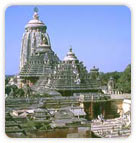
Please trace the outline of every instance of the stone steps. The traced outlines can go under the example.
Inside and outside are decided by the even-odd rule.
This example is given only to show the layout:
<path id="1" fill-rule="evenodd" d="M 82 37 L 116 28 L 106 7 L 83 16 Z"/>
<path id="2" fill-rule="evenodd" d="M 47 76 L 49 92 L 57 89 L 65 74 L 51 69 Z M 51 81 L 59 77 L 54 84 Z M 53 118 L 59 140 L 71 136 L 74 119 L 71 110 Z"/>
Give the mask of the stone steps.
<path id="1" fill-rule="evenodd" d="M 128 129 L 122 128 L 122 121 L 119 117 L 118 119 L 115 119 L 107 120 L 102 124 L 100 121 L 95 123 L 95 122 L 91 124 L 91 131 L 92 131 L 98 136 L 105 137 L 109 138 L 107 137 L 126 137 L 130 135 L 131 131 L 132 130 Z"/>

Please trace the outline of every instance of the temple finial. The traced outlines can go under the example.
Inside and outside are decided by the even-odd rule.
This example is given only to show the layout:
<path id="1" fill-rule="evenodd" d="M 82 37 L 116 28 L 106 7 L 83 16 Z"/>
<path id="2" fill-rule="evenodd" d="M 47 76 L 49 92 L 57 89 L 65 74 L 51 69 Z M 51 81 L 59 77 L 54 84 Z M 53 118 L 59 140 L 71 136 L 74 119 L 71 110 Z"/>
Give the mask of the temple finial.
<path id="1" fill-rule="evenodd" d="M 70 45 L 70 47 L 69 51 L 72 52 L 72 45 Z"/>
<path id="2" fill-rule="evenodd" d="M 34 9 L 34 12 L 38 13 L 38 8 L 36 6 Z"/>
<path id="3" fill-rule="evenodd" d="M 38 8 L 36 6 L 34 9 L 34 13 L 33 18 L 38 20 L 39 18 L 38 12 Z"/>

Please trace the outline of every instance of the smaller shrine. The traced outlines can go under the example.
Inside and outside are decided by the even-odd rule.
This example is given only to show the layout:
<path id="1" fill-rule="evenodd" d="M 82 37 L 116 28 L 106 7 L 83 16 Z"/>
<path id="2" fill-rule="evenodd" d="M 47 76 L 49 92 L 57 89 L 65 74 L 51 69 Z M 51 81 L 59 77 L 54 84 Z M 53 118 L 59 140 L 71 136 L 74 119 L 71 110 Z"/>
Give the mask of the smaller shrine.
<path id="1" fill-rule="evenodd" d="M 94 80 L 98 79 L 99 75 L 99 68 L 96 68 L 94 65 L 92 69 L 90 69 L 90 79 Z"/>
<path id="2" fill-rule="evenodd" d="M 51 74 L 46 85 L 46 87 L 51 88 L 49 89 L 54 89 L 60 92 L 65 95 L 70 95 L 76 92 L 76 93 L 81 92 L 93 92 L 91 91 L 95 92 L 99 90 L 99 87 L 96 80 L 91 80 L 85 66 L 84 67 L 83 62 L 80 62 L 75 55 L 72 50 L 72 48 L 70 48 L 69 52 L 68 52 L 63 61 L 62 61 L 56 66 L 54 71 L 53 74 Z"/>

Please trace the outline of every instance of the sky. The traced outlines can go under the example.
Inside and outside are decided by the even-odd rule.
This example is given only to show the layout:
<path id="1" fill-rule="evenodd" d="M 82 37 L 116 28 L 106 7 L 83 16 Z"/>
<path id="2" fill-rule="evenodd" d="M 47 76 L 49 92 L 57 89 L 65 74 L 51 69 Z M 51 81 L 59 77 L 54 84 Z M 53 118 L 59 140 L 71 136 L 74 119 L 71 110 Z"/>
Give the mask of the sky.
<path id="1" fill-rule="evenodd" d="M 83 62 L 86 67 L 88 71 L 95 65 L 102 72 L 123 71 L 127 65 L 131 63 L 131 14 L 130 9 L 125 6 L 37 6 L 39 10 L 39 19 L 43 21 L 47 27 L 47 32 L 49 35 L 51 41 L 51 45 L 53 50 L 58 56 L 62 61 L 65 56 L 71 46 L 72 46 L 73 51 L 79 60 Z M 19 66 L 21 46 L 21 42 L 22 36 L 25 31 L 25 25 L 32 19 L 34 6 L 11 6 L 6 9 L 5 14 L 5 72 L 7 75 L 18 74 L 19 72 Z"/>

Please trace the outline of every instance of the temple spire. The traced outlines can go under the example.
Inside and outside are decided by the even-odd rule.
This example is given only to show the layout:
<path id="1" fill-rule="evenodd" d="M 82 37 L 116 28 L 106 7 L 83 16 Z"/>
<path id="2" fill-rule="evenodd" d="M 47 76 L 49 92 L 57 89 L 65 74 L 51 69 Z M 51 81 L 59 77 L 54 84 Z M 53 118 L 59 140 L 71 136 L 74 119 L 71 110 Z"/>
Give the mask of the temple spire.
<path id="1" fill-rule="evenodd" d="M 34 9 L 34 13 L 33 18 L 39 20 L 38 9 L 36 6 Z"/>
<path id="2" fill-rule="evenodd" d="M 33 9 L 35 10 L 33 11 L 38 13 L 38 11 L 39 11 L 37 7 L 36 7 Z"/>
<path id="3" fill-rule="evenodd" d="M 72 52 L 72 45 L 70 45 L 70 47 L 69 51 Z"/>

